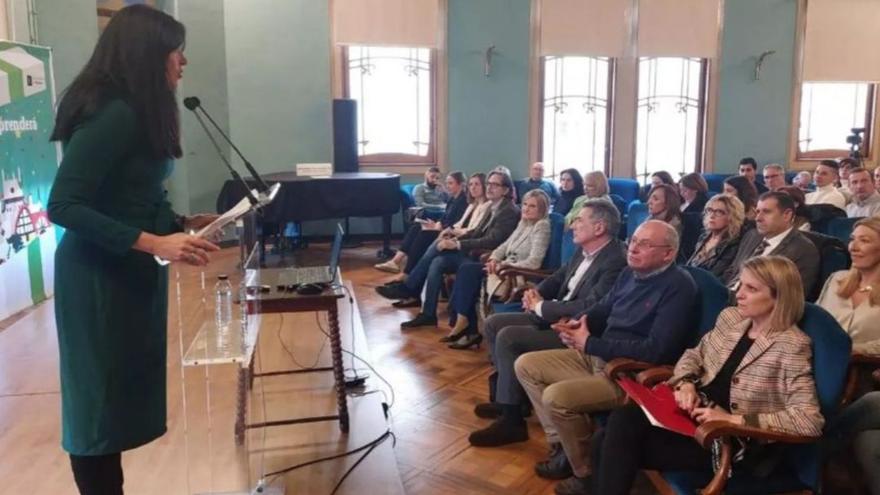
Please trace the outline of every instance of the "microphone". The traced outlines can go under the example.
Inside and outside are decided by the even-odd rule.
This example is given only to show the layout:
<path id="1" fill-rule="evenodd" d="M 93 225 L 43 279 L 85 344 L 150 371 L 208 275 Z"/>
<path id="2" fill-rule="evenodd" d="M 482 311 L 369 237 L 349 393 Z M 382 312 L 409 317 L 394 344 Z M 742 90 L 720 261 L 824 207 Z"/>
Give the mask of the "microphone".
<path id="1" fill-rule="evenodd" d="M 223 153 L 214 137 L 211 133 L 201 117 L 195 110 L 198 106 L 198 98 L 184 98 L 184 104 L 188 109 L 192 110 L 195 116 L 213 145 L 218 155 L 229 171 L 233 178 L 244 186 L 246 196 L 252 206 L 258 206 L 259 202 L 252 192 L 250 186 L 238 173 L 231 165 Z M 195 105 L 191 106 L 194 100 Z"/>
<path id="2" fill-rule="evenodd" d="M 251 163 L 247 160 L 239 149 L 225 133 L 222 129 L 214 120 L 201 104 L 200 99 L 194 96 L 190 96 L 183 99 L 184 106 L 198 116 L 197 109 L 200 109 L 201 111 L 223 138 L 231 147 L 242 160 L 247 170 L 255 180 L 257 190 L 262 194 L 268 193 L 269 187 L 263 180 L 253 167 Z"/>

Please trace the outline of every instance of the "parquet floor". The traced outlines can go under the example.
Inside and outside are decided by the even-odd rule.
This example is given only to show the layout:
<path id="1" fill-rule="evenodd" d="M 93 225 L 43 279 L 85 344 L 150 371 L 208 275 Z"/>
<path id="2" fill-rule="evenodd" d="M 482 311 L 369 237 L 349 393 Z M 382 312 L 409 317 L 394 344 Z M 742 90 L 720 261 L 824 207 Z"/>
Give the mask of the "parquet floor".
<path id="1" fill-rule="evenodd" d="M 394 387 L 391 422 L 397 441 L 393 454 L 373 453 L 339 493 L 388 493 L 372 484 L 394 461 L 407 494 L 553 494 L 553 484 L 533 474 L 533 464 L 546 456 L 546 444 L 536 418 L 529 419 L 530 441 L 501 448 L 479 450 L 467 444 L 468 433 L 489 423 L 472 415 L 473 406 L 487 399 L 487 377 L 490 372 L 486 350 L 453 351 L 437 341 L 448 328 L 414 330 L 402 334 L 398 323 L 413 316 L 416 310 L 398 310 L 374 293 L 374 287 L 386 281 L 388 276 L 372 269 L 378 244 L 371 243 L 360 248 L 344 250 L 341 263 L 344 278 L 353 289 L 369 349 L 370 362 Z M 0 325 L 0 451 L 0 494 L 15 493 L 74 494 L 66 455 L 59 448 L 59 405 L 56 342 L 51 301 Z M 185 478 L 179 366 L 169 363 L 169 433 L 159 440 L 123 456 L 128 495 L 182 493 Z M 305 437 L 300 427 L 271 430 L 264 450 L 275 467 L 283 460 L 313 458 L 315 452 L 332 453 L 346 446 L 337 439 L 335 425 L 307 427 Z M 269 402 L 308 411 L 333 406 L 322 386 L 275 380 L 265 388 Z M 305 480 L 288 481 L 286 493 L 315 495 L 328 493 L 351 461 L 323 464 L 307 473 Z M 296 333 L 285 333 L 284 339 L 291 345 L 304 344 L 295 352 L 303 364 L 310 364 L 316 354 L 326 358 L 327 352 L 320 339 L 299 342 Z M 216 395 L 212 406 L 223 417 L 212 428 L 227 433 L 230 399 Z M 236 454 L 225 435 L 225 443 L 214 442 L 216 466 L 235 459 Z M 277 346 L 260 346 L 268 363 L 289 362 Z M 314 316 L 283 321 L 284 328 L 307 329 L 314 325 Z M 246 468 L 237 472 L 219 471 L 211 482 L 220 487 L 222 480 L 247 477 Z M 235 249 L 224 250 L 214 271 L 228 269 L 236 257 Z M 185 299 L 197 298 L 198 282 L 192 276 L 182 284 Z M 234 386 L 234 373 L 216 372 L 211 379 L 221 386 Z M 199 440 L 209 426 L 190 419 L 190 436 Z M 314 243 L 306 256 L 326 259 L 328 246 Z M 196 390 L 205 379 L 200 373 L 187 372 L 185 383 Z M 169 331 L 169 361 L 179 356 L 178 338 Z M 282 322 L 272 317 L 263 322 L 274 340 Z M 349 447 L 365 443 L 363 433 L 350 438 Z M 205 404 L 190 400 L 190 418 Z M 349 404 L 367 399 L 377 403 L 378 393 L 359 399 L 349 399 Z M 639 486 L 638 495 L 654 493 L 652 489 Z M 376 376 L 369 379 L 371 387 L 380 387 Z M 303 393 L 291 401 L 290 392 Z"/>

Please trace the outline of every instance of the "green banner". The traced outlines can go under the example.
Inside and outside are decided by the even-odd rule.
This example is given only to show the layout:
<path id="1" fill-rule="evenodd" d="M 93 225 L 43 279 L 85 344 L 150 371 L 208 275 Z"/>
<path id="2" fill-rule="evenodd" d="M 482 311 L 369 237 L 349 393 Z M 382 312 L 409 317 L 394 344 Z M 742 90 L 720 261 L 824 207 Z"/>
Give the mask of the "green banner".
<path id="1" fill-rule="evenodd" d="M 48 141 L 54 125 L 55 88 L 52 73 L 52 56 L 51 49 L 9 42 L 0 42 L 0 184 L 0 281 L 0 319 L 46 299 L 53 291 L 54 248 L 56 241 L 55 228 L 50 225 L 45 209 L 51 186 L 56 175 L 60 153 L 57 145 Z"/>

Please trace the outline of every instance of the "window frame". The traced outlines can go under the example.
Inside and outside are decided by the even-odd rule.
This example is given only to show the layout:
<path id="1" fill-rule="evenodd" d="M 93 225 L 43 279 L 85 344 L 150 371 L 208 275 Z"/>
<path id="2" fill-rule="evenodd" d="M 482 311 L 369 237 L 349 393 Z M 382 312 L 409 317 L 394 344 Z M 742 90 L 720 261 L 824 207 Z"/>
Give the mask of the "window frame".
<path id="1" fill-rule="evenodd" d="M 792 120 L 792 126 L 796 127 L 797 139 L 794 144 L 795 162 L 818 162 L 825 159 L 835 159 L 849 155 L 850 150 L 845 148 L 835 149 L 823 149 L 805 152 L 800 151 L 800 129 L 801 107 L 803 99 L 803 87 L 806 83 L 802 81 L 798 84 L 800 96 L 795 103 L 798 107 L 794 109 L 796 120 Z M 862 146 L 864 157 L 873 156 L 873 137 L 878 107 L 877 96 L 877 83 L 868 83 L 867 100 L 865 108 L 865 129 Z"/>
<path id="2" fill-rule="evenodd" d="M 706 58 L 700 58 L 700 67 L 697 112 L 697 131 L 695 151 L 695 173 L 703 174 L 708 172 L 706 165 L 708 153 L 709 113 L 712 107 L 711 96 L 712 59 Z M 639 68 L 641 57 L 636 61 L 635 75 L 636 85 L 635 107 L 636 111 L 633 123 L 635 127 L 634 136 L 633 162 L 634 166 L 634 178 L 638 181 L 643 174 L 638 169 L 637 143 L 639 138 L 638 129 L 638 110 L 639 106 L 638 87 L 641 74 Z M 698 58 L 696 57 L 643 57 L 647 58 Z M 652 174 L 648 173 L 643 179 L 643 183 L 647 183 L 648 179 Z M 668 171 L 674 177 L 678 171 Z"/>
<path id="3" fill-rule="evenodd" d="M 610 173 L 613 145 L 614 111 L 616 100 L 615 89 L 616 85 L 618 60 L 613 57 L 604 57 L 609 59 L 609 73 L 608 77 L 606 121 L 605 125 L 606 133 L 604 148 L 604 157 L 602 171 L 610 178 Z M 546 66 L 547 56 L 538 56 L 537 97 L 536 103 L 537 107 L 536 119 L 538 131 L 535 144 L 538 161 L 544 161 L 544 104 L 546 99 L 545 86 Z M 563 56 L 553 56 L 559 58 L 566 58 Z"/>
<path id="4" fill-rule="evenodd" d="M 819 161 L 826 158 L 822 157 L 804 156 L 800 153 L 799 144 L 800 119 L 803 91 L 803 65 L 805 45 L 806 21 L 806 0 L 798 0 L 797 8 L 795 50 L 793 77 L 792 104 L 787 158 L 790 165 L 790 171 L 814 171 Z M 866 112 L 873 113 L 866 124 L 866 131 L 863 135 L 865 147 L 867 151 L 862 158 L 862 166 L 871 169 L 880 166 L 880 151 L 870 143 L 880 143 L 880 126 L 878 120 L 880 112 L 880 84 L 872 82 L 871 86 L 874 90 L 872 104 L 866 106 Z M 841 154 L 837 153 L 832 156 L 829 152 L 829 159 L 842 158 Z M 843 156 L 849 156 L 849 150 L 845 150 Z"/>
<path id="5" fill-rule="evenodd" d="M 439 137 L 438 128 L 438 63 L 439 57 L 437 48 L 422 47 L 430 51 L 429 65 L 431 86 L 431 94 L 429 99 L 430 107 L 430 128 L 429 133 L 431 141 L 428 145 L 428 152 L 425 157 L 402 153 L 379 153 L 364 155 L 357 154 L 359 166 L 376 167 L 400 166 L 405 167 L 424 167 L 437 166 L 438 161 L 438 141 Z M 349 63 L 349 46 L 342 46 L 340 52 L 339 60 L 340 66 L 341 98 L 350 98 Z M 359 140 L 364 137 L 359 135 Z"/>

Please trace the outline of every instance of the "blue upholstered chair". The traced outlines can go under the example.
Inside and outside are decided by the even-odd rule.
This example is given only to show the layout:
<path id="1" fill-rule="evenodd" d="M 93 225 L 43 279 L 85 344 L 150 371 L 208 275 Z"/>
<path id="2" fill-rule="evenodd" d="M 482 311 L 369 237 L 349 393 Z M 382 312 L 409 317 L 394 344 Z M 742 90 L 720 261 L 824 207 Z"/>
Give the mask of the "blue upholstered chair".
<path id="1" fill-rule="evenodd" d="M 647 204 L 639 202 L 634 202 L 629 205 L 627 217 L 627 233 L 626 237 L 627 239 L 631 238 L 637 227 L 647 220 L 649 216 Z"/>
<path id="2" fill-rule="evenodd" d="M 719 174 L 712 173 L 708 174 L 703 174 L 703 177 L 706 181 L 708 185 L 708 190 L 716 192 L 723 192 L 724 188 L 723 185 L 725 179 L 733 175 L 734 174 Z"/>
<path id="3" fill-rule="evenodd" d="M 640 185 L 635 179 L 614 177 L 608 179 L 609 185 L 609 194 L 617 195 L 621 197 L 626 204 L 639 199 L 639 193 Z"/>
<path id="4" fill-rule="evenodd" d="M 402 210 L 415 206 L 415 202 L 413 194 L 414 189 L 416 184 L 400 184 L 401 198 L 401 202 Z"/>
<path id="5" fill-rule="evenodd" d="M 717 438 L 722 442 L 722 466 L 717 473 L 688 471 L 649 473 L 649 477 L 662 493 L 687 494 L 701 493 L 708 495 L 722 493 L 733 495 L 763 495 L 787 493 L 818 493 L 820 480 L 820 456 L 816 439 L 777 433 L 720 422 L 703 424 L 698 428 L 696 440 L 709 449 Z M 814 375 L 821 411 L 827 422 L 837 412 L 845 385 L 851 349 L 851 340 L 832 316 L 819 306 L 807 303 L 804 315 L 798 326 L 811 338 L 812 344 Z M 757 477 L 748 472 L 733 469 L 732 475 L 728 480 L 728 475 L 731 471 L 730 456 L 732 452 L 731 440 L 736 437 L 769 440 L 791 444 L 783 459 L 767 477 Z"/>
<path id="6" fill-rule="evenodd" d="M 698 330 L 698 337 L 693 343 L 695 346 L 699 338 L 713 328 L 720 312 L 729 305 L 729 290 L 719 279 L 710 272 L 701 268 L 686 266 L 685 269 L 690 273 L 697 285 L 700 300 L 697 312 Z"/>
<path id="7" fill-rule="evenodd" d="M 818 279 L 815 286 L 806 295 L 807 301 L 815 301 L 818 297 L 826 281 L 830 275 L 837 271 L 848 269 L 851 263 L 850 256 L 846 244 L 837 238 L 816 232 L 802 232 L 817 248 L 819 252 L 821 262 Z"/>
<path id="8" fill-rule="evenodd" d="M 824 231 L 820 232 L 822 233 L 838 239 L 845 243 L 848 243 L 856 222 L 862 219 L 864 217 L 858 217 L 854 218 L 831 218 L 825 225 Z"/>

